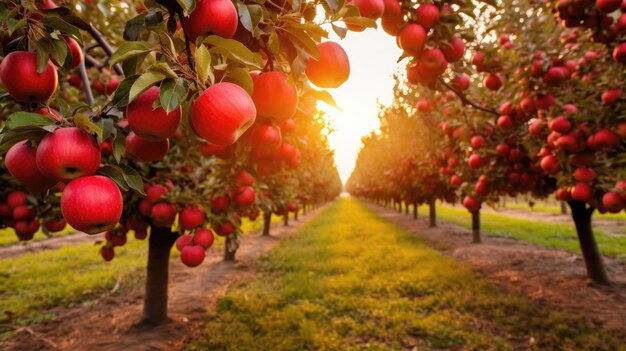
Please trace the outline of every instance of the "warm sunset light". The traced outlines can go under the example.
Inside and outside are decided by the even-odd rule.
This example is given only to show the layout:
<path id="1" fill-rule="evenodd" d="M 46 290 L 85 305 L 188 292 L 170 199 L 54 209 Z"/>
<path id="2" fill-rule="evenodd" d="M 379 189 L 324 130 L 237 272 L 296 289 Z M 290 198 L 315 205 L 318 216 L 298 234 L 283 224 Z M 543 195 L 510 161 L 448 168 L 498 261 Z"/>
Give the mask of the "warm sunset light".
<path id="1" fill-rule="evenodd" d="M 394 81 L 391 76 L 399 66 L 396 62 L 401 53 L 393 38 L 381 30 L 369 29 L 361 33 L 349 32 L 346 38 L 342 40 L 336 37 L 331 29 L 331 40 L 339 42 L 346 51 L 350 59 L 351 67 L 351 74 L 349 80 L 337 89 L 329 90 L 342 110 L 338 110 L 321 103 L 320 108 L 325 110 L 335 130 L 330 136 L 331 147 L 335 150 L 335 159 L 342 181 L 346 181 L 354 167 L 358 153 L 361 147 L 361 138 L 379 126 L 377 101 L 387 105 L 392 99 Z"/>

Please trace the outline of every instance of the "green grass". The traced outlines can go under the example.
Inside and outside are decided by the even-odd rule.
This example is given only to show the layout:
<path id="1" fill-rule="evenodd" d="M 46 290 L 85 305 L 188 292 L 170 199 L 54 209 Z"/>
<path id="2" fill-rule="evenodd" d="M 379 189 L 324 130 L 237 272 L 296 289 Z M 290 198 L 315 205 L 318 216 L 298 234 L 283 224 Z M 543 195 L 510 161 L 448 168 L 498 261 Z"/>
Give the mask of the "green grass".
<path id="1" fill-rule="evenodd" d="M 459 264 L 430 248 L 415 236 L 385 221 L 353 199 L 341 199 L 300 230 L 297 236 L 282 241 L 261 263 L 260 270 L 252 281 L 232 289 L 219 301 L 216 312 L 208 316 L 202 340 L 190 346 L 189 350 L 270 350 L 274 351 L 333 350 L 421 350 L 511 350 L 515 348 L 537 350 L 624 350 L 620 336 L 590 326 L 577 317 L 535 305 L 520 295 L 504 293 Z"/>
<path id="2" fill-rule="evenodd" d="M 506 208 L 511 209 L 516 209 L 534 211 L 550 213 L 559 214 L 562 212 L 560 206 L 552 205 L 548 203 L 536 203 L 532 208 L 528 206 L 528 203 L 524 202 L 517 203 L 511 202 L 507 202 Z M 619 220 L 626 221 L 626 212 L 621 212 L 616 214 L 608 213 L 602 214 L 598 212 L 594 212 L 594 218 L 598 218 L 614 220 Z"/>
<path id="3" fill-rule="evenodd" d="M 104 262 L 99 255 L 100 246 L 89 243 L 67 246 L 57 249 L 30 253 L 0 261 L 0 323 L 7 322 L 11 318 L 11 323 L 25 325 L 42 322 L 55 316 L 48 311 L 53 307 L 64 306 L 79 302 L 86 302 L 111 289 L 120 278 L 122 291 L 143 284 L 147 257 L 147 242 L 134 240 L 132 232 L 128 234 L 129 242 L 124 247 L 116 248 L 116 258 L 111 262 Z M 242 229 L 248 233 L 262 229 L 262 218 L 255 221 L 244 219 Z M 223 238 L 218 238 L 216 250 L 223 248 Z M 173 259 L 178 258 L 178 250 L 172 250 Z M 274 216 L 271 221 L 278 222 L 283 218 Z"/>
<path id="4" fill-rule="evenodd" d="M 538 221 L 533 221 L 515 218 L 503 214 L 481 211 L 481 229 L 484 234 L 495 236 L 508 237 L 551 248 L 561 249 L 580 254 L 580 248 L 574 225 L 567 224 L 549 223 Z M 606 235 L 600 229 L 595 229 L 594 233 L 601 251 L 605 255 L 616 257 L 626 255 L 626 236 L 619 237 Z M 471 215 L 467 210 L 460 208 L 453 208 L 445 206 L 437 206 L 437 216 L 439 220 L 456 224 L 468 229 L 471 229 Z M 420 215 L 427 215 L 429 207 L 423 205 L 420 209 Z"/>
<path id="5" fill-rule="evenodd" d="M 0 230 L 0 247 L 5 246 L 11 245 L 19 242 L 17 236 L 12 228 L 5 228 Z M 76 233 L 76 230 L 70 227 L 71 226 L 67 226 L 63 231 L 56 233 L 52 233 L 52 237 L 62 236 Z M 43 240 L 48 238 L 40 229 L 34 236 L 32 240 L 37 241 Z"/>

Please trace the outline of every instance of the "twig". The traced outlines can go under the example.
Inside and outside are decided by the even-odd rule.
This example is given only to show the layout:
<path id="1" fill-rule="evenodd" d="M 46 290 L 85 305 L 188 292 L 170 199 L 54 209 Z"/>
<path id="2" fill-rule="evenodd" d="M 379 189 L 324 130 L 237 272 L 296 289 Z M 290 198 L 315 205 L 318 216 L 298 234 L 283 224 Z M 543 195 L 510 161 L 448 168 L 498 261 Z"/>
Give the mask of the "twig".
<path id="1" fill-rule="evenodd" d="M 182 25 L 183 32 L 185 40 L 186 51 L 188 62 L 189 65 L 191 70 L 195 73 L 196 73 L 195 66 L 195 62 L 191 52 L 191 42 L 188 34 L 185 25 Z M 178 7 L 177 12 L 180 22 L 183 23 L 183 11 L 181 7 Z"/>
<path id="2" fill-rule="evenodd" d="M 500 113 L 495 110 L 479 105 L 469 100 L 465 94 L 459 91 L 448 84 L 441 78 L 438 79 L 445 87 L 453 92 L 460 98 L 463 105 L 469 105 L 479 110 L 498 116 L 500 116 Z"/>
<path id="3" fill-rule="evenodd" d="M 99 70 L 103 68 L 104 66 L 96 59 L 92 56 L 85 53 L 84 57 L 86 62 L 87 63 L 91 66 L 98 68 Z"/>
<path id="4" fill-rule="evenodd" d="M 81 77 L 81 79 L 83 83 L 83 90 L 84 92 L 89 106 L 93 106 L 94 104 L 94 98 L 92 90 L 91 91 L 90 81 L 86 71 L 85 63 L 85 59 L 80 63 L 79 68 L 79 73 Z M 86 58 L 86 54 L 83 56 Z"/>
<path id="5" fill-rule="evenodd" d="M 114 51 L 107 41 L 99 31 L 91 24 L 88 31 L 92 37 L 96 40 L 100 46 L 104 50 L 108 57 L 112 56 Z M 124 77 L 124 72 L 119 64 L 115 64 L 113 68 L 114 68 L 117 74 Z"/>
<path id="6" fill-rule="evenodd" d="M 24 327 L 7 324 L 0 324 L 0 327 L 3 327 L 15 330 L 16 333 L 25 332 L 40 340 L 46 344 L 49 347 L 56 350 L 58 347 L 56 344 L 49 340 L 41 336 L 30 328 L 28 327 Z"/>

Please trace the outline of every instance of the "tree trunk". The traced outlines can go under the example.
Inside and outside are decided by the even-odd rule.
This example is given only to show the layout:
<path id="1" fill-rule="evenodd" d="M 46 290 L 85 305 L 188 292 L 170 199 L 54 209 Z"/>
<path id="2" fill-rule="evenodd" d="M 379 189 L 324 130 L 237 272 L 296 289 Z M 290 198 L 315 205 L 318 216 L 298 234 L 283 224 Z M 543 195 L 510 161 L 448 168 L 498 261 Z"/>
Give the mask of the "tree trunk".
<path id="1" fill-rule="evenodd" d="M 402 202 L 397 202 L 398 207 L 398 211 L 401 215 L 403 212 Z"/>
<path id="2" fill-rule="evenodd" d="M 142 323 L 153 325 L 160 325 L 170 321 L 167 315 L 168 303 L 168 275 L 170 252 L 173 245 L 178 237 L 177 233 L 172 233 L 171 228 L 151 227 L 151 233 L 149 239 L 148 257 Z"/>
<path id="3" fill-rule="evenodd" d="M 230 235 L 226 237 L 224 253 L 224 261 L 233 261 L 235 260 L 236 250 L 230 251 L 229 249 L 229 245 L 231 242 L 231 237 Z"/>
<path id="4" fill-rule="evenodd" d="M 595 209 L 594 207 L 586 208 L 586 203 L 573 200 L 568 202 L 575 225 L 588 276 L 593 282 L 604 285 L 609 285 L 610 281 L 606 272 L 602 257 L 593 234 L 591 223 L 592 215 Z"/>
<path id="5" fill-rule="evenodd" d="M 437 226 L 436 213 L 436 199 L 433 197 L 432 197 L 429 202 L 430 218 L 430 227 L 435 227 Z"/>
<path id="6" fill-rule="evenodd" d="M 477 211 L 472 213 L 472 229 L 473 243 L 481 243 L 481 239 L 480 218 L 480 212 L 479 210 Z"/>
<path id="7" fill-rule="evenodd" d="M 405 215 L 409 215 L 409 205 L 406 201 L 405 204 Z"/>
<path id="8" fill-rule="evenodd" d="M 415 203 L 413 205 L 413 219 L 418 219 L 418 205 L 419 204 Z"/>
<path id="9" fill-rule="evenodd" d="M 284 226 L 288 226 L 289 224 L 289 212 L 286 212 L 283 217 L 283 220 Z"/>
<path id="10" fill-rule="evenodd" d="M 560 201 L 560 210 L 562 215 L 566 215 L 568 213 L 566 203 L 565 201 Z"/>
<path id="11" fill-rule="evenodd" d="M 265 236 L 269 236 L 270 234 L 271 222 L 272 212 L 270 211 L 266 212 L 264 212 L 263 217 L 263 228 L 262 235 Z"/>
<path id="12" fill-rule="evenodd" d="M 296 210 L 294 213 L 294 220 L 297 221 L 298 221 L 298 214 L 299 210 Z"/>
<path id="13" fill-rule="evenodd" d="M 307 205 L 308 204 L 304 203 L 303 202 L 302 213 L 303 216 L 307 214 Z"/>

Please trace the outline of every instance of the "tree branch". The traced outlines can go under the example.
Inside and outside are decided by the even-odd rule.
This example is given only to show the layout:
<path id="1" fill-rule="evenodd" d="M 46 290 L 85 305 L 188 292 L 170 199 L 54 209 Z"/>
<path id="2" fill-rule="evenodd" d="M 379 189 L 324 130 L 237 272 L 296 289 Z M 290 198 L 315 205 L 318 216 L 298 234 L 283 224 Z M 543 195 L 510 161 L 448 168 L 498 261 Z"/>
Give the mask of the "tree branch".
<path id="1" fill-rule="evenodd" d="M 94 26 L 90 25 L 88 32 L 100 46 L 104 50 L 108 57 L 112 56 L 114 51 L 107 41 L 103 36 Z M 117 74 L 124 77 L 124 72 L 119 64 L 117 64 L 113 67 Z"/>
<path id="2" fill-rule="evenodd" d="M 448 89 L 453 92 L 459 97 L 463 105 L 469 105 L 479 110 L 498 116 L 500 116 L 500 113 L 495 110 L 482 106 L 469 100 L 466 95 L 445 82 L 442 78 L 437 79 Z"/>
<path id="3" fill-rule="evenodd" d="M 84 60 L 80 63 L 79 68 L 79 72 L 81 79 L 83 83 L 83 90 L 84 92 L 89 106 L 93 106 L 94 104 L 94 98 L 92 90 L 91 91 L 90 81 L 86 71 L 85 60 Z M 86 57 L 86 54 L 83 56 Z"/>
<path id="4" fill-rule="evenodd" d="M 184 25 L 181 25 L 182 28 L 185 40 L 186 51 L 188 62 L 189 65 L 191 70 L 195 73 L 196 73 L 195 67 L 195 63 L 194 58 L 191 52 L 191 42 L 189 38 L 189 36 L 186 29 Z M 183 23 L 183 12 L 182 8 L 178 7 L 177 12 L 181 24 Z"/>

